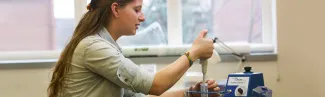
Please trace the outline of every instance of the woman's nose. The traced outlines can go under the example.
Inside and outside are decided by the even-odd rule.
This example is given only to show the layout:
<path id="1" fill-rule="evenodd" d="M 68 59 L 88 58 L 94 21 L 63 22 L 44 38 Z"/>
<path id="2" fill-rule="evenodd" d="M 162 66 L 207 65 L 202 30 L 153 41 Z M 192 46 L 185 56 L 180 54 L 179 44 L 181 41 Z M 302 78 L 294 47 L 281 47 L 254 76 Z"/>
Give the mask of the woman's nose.
<path id="1" fill-rule="evenodd" d="M 141 15 L 139 17 L 140 22 L 144 22 L 145 21 L 145 17 L 143 13 L 141 13 Z"/>

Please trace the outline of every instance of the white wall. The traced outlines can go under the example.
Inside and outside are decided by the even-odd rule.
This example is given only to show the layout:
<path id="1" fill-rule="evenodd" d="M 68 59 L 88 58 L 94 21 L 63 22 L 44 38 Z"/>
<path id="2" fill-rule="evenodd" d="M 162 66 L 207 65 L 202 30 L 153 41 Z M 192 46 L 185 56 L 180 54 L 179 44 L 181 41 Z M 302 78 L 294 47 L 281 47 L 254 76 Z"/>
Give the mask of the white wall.
<path id="1" fill-rule="evenodd" d="M 255 71 L 259 71 L 264 73 L 266 85 L 274 90 L 274 97 L 325 97 L 321 94 L 325 85 L 325 77 L 322 71 L 325 67 L 323 62 L 325 53 L 321 51 L 325 49 L 325 27 L 324 25 L 325 21 L 325 13 L 323 4 L 325 4 L 325 0 L 277 0 L 278 18 L 278 48 L 279 56 L 278 61 L 268 62 L 254 62 L 250 63 L 255 69 Z M 34 69 L 0 69 L 0 97 L 46 97 L 46 90 L 48 78 L 48 72 L 50 68 L 36 68 Z M 213 78 L 223 78 L 235 68 L 234 63 L 226 63 L 215 66 L 210 66 L 208 75 Z M 277 73 L 278 69 L 280 74 L 281 81 L 277 82 Z M 279 69 L 276 68 L 278 64 Z M 163 65 L 159 65 L 161 68 Z"/>
<path id="2" fill-rule="evenodd" d="M 324 27 L 325 19 L 325 5 L 324 7 L 325 1 L 323 0 L 277 0 L 278 7 L 278 44 L 279 58 L 278 62 L 280 69 L 279 69 L 281 76 L 282 80 L 276 84 L 277 88 L 278 95 L 282 97 L 325 97 L 320 93 L 324 93 L 325 81 L 325 77 L 323 71 L 325 68 L 324 58 L 325 52 L 324 53 L 325 47 L 325 25 Z"/>

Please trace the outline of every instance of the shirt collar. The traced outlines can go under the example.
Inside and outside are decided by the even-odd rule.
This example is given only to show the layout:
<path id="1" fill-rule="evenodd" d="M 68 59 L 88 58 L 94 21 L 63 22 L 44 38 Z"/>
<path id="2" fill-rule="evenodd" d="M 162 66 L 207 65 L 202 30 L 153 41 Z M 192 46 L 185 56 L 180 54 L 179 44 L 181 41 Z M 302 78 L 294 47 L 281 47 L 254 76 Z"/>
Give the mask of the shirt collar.
<path id="1" fill-rule="evenodd" d="M 118 48 L 119 51 L 122 51 L 118 44 L 116 43 L 110 34 L 107 30 L 107 29 L 103 27 L 103 28 L 98 34 L 98 35 L 106 40 L 111 43 L 117 48 Z"/>

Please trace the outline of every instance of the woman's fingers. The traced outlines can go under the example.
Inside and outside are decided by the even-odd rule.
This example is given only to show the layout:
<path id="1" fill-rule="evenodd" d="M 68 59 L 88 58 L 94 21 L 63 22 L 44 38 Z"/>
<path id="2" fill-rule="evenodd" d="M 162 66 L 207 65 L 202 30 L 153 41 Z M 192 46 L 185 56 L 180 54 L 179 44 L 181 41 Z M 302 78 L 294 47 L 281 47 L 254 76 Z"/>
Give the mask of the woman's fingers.
<path id="1" fill-rule="evenodd" d="M 202 30 L 199 35 L 198 37 L 201 38 L 205 38 L 205 37 L 207 34 L 208 30 Z"/>
<path id="2" fill-rule="evenodd" d="M 212 89 L 216 92 L 220 91 L 220 89 L 221 88 L 217 87 Z"/>
<path id="3" fill-rule="evenodd" d="M 208 89 L 214 88 L 218 87 L 218 83 L 214 80 L 209 80 L 207 81 L 208 85 Z"/>
<path id="4" fill-rule="evenodd" d="M 209 79 L 211 80 L 207 80 L 206 82 L 208 85 L 208 90 L 211 92 L 219 92 L 220 90 L 219 86 L 218 88 L 218 84 L 215 80 Z M 200 82 L 198 82 L 193 86 L 190 88 L 190 91 L 200 91 L 200 85 L 202 84 L 201 80 Z M 208 97 L 220 97 L 220 94 L 212 94 Z M 195 97 L 199 97 L 201 95 L 199 94 L 192 94 L 191 96 Z"/>

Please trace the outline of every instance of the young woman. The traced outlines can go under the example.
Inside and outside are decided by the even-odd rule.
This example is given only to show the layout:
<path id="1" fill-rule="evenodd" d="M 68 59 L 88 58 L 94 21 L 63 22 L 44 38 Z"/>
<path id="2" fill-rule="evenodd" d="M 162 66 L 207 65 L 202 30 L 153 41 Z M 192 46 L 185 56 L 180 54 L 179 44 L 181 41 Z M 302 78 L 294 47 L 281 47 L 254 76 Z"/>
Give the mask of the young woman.
<path id="1" fill-rule="evenodd" d="M 195 94 L 186 95 L 186 89 L 170 92 L 165 92 L 175 84 L 179 80 L 192 64 L 192 62 L 198 59 L 206 59 L 211 57 L 214 49 L 212 40 L 204 38 L 208 31 L 202 31 L 186 54 L 180 57 L 174 62 L 165 67 L 155 74 L 152 74 L 141 68 L 122 55 L 121 49 L 115 42 L 118 38 L 124 35 L 135 35 L 139 25 L 145 20 L 144 14 L 141 11 L 143 0 L 92 0 L 88 7 L 87 7 L 89 11 L 85 14 L 77 26 L 71 40 L 62 53 L 55 67 L 50 84 L 48 88 L 48 93 L 49 97 L 142 97 L 146 95 L 154 97 L 154 95 L 164 97 L 200 96 Z M 206 82 L 208 82 L 210 90 L 219 91 L 217 84 L 213 79 Z M 193 90 L 199 90 L 199 83 L 188 89 Z M 217 97 L 220 95 L 212 95 Z"/>

